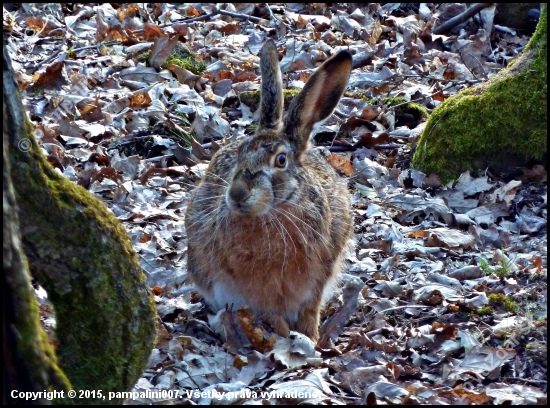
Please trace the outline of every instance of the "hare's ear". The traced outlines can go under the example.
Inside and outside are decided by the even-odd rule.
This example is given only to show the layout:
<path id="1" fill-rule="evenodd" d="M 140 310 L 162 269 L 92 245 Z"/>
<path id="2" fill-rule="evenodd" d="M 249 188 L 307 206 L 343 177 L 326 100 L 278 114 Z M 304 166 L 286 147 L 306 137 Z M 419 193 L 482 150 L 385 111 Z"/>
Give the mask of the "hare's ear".
<path id="1" fill-rule="evenodd" d="M 329 117 L 336 107 L 347 85 L 352 67 L 352 55 L 346 51 L 341 51 L 326 61 L 310 78 L 300 93 L 294 98 L 285 121 L 284 134 L 289 138 L 289 142 L 300 152 L 307 148 L 310 135 L 315 124 Z"/>
<path id="2" fill-rule="evenodd" d="M 260 52 L 261 86 L 260 118 L 259 127 L 262 128 L 277 129 L 281 122 L 283 110 L 283 99 L 282 78 L 279 65 L 277 50 L 273 40 L 270 40 L 265 43 Z"/>

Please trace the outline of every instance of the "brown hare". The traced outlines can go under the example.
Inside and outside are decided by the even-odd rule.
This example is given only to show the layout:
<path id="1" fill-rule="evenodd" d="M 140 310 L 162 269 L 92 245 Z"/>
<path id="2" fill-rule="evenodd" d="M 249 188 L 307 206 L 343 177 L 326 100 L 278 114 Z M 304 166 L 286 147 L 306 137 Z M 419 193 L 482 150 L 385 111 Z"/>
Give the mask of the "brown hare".
<path id="1" fill-rule="evenodd" d="M 352 56 L 344 50 L 327 60 L 311 77 L 303 89 L 294 99 L 284 121 L 282 80 L 275 44 L 269 39 L 260 52 L 261 82 L 260 122 L 255 136 L 239 140 L 219 150 L 212 159 L 201 183 L 192 193 L 185 220 L 188 237 L 188 268 L 191 279 L 209 303 L 220 310 L 227 304 L 236 308 L 246 305 L 256 314 L 272 324 L 278 334 L 287 337 L 290 329 L 299 331 L 317 342 L 320 312 L 325 287 L 336 278 L 343 265 L 342 253 L 352 233 L 348 191 L 334 171 L 318 151 L 309 148 L 309 139 L 314 125 L 328 117 L 336 107 L 347 85 L 352 65 Z"/>

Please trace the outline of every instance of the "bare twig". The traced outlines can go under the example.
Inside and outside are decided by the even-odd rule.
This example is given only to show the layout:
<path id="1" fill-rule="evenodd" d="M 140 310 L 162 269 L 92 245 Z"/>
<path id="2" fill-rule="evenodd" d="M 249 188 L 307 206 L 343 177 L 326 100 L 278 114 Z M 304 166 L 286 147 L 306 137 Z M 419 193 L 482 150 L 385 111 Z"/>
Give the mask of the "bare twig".
<path id="1" fill-rule="evenodd" d="M 176 24 L 187 23 L 192 23 L 207 20 L 219 14 L 231 16 L 231 17 L 250 21 L 254 23 L 264 23 L 268 21 L 258 17 L 250 16 L 245 14 L 239 13 L 235 13 L 224 10 L 219 9 L 218 7 L 214 7 L 211 12 L 202 16 L 194 17 L 193 18 L 179 19 L 167 24 L 160 25 L 161 28 L 170 27 Z M 143 32 L 143 29 L 139 29 L 131 32 L 138 33 Z"/>
<path id="2" fill-rule="evenodd" d="M 51 55 L 39 63 L 33 62 L 25 66 L 26 69 L 32 69 L 32 73 L 38 71 L 42 65 L 51 63 L 58 57 L 63 50 L 57 50 Z M 83 47 L 77 48 L 72 50 L 74 53 L 89 49 L 98 49 L 99 52 L 99 46 L 107 46 L 111 45 L 120 44 L 119 40 L 110 41 L 101 43 L 94 45 Z"/>
<path id="3" fill-rule="evenodd" d="M 373 149 L 378 150 L 391 150 L 404 147 L 404 145 L 402 144 L 395 143 L 391 143 L 389 144 L 384 144 L 376 145 L 372 146 Z"/>
<path id="4" fill-rule="evenodd" d="M 420 102 L 426 99 L 427 97 L 422 97 L 408 101 L 389 107 L 388 110 L 393 110 L 397 108 L 411 103 Z M 459 85 L 457 84 L 450 84 L 439 90 L 428 96 L 429 97 L 432 97 L 449 89 L 453 87 Z"/>
<path id="5" fill-rule="evenodd" d="M 39 69 L 40 66 L 44 64 L 47 64 L 54 61 L 59 55 L 61 52 L 61 50 L 57 50 L 49 57 L 45 59 L 41 62 L 36 64 L 35 63 L 31 63 L 34 65 L 34 72 Z"/>
<path id="6" fill-rule="evenodd" d="M 177 19 L 170 23 L 158 25 L 162 28 L 170 27 L 177 24 L 186 23 L 192 23 L 194 22 L 207 20 L 219 14 L 220 14 L 218 7 L 214 7 L 210 13 L 200 16 L 191 18 L 183 19 Z M 144 32 L 144 29 L 138 29 L 131 32 L 134 34 L 138 34 Z"/>
<path id="7" fill-rule="evenodd" d="M 235 13 L 224 10 L 219 10 L 218 12 L 219 14 L 231 16 L 231 17 L 236 18 L 248 20 L 254 23 L 257 23 L 266 22 L 268 21 L 262 18 L 251 16 L 239 13 Z"/>
<path id="8" fill-rule="evenodd" d="M 266 9 L 270 17 L 270 20 L 278 20 L 273 13 L 273 12 L 269 6 L 269 4 L 267 3 L 263 3 L 263 5 Z"/>
<path id="9" fill-rule="evenodd" d="M 408 101 L 389 107 L 388 110 L 390 110 L 406 105 L 410 103 L 421 102 L 427 98 L 432 97 L 449 89 L 456 86 L 462 85 L 468 83 L 468 84 L 472 84 L 482 82 L 482 80 L 465 80 L 463 81 L 455 81 L 452 83 L 426 97 L 420 97 L 420 98 Z"/>
<path id="10" fill-rule="evenodd" d="M 334 152 L 341 152 L 354 151 L 357 149 L 353 147 L 353 146 L 349 145 L 351 146 L 325 146 L 331 153 Z"/>
<path id="11" fill-rule="evenodd" d="M 477 3 L 472 6 L 466 10 L 462 13 L 447 21 L 441 25 L 432 30 L 432 34 L 442 34 L 447 32 L 456 26 L 466 21 L 476 14 L 480 12 L 480 11 L 493 5 L 495 3 Z"/>
<path id="12" fill-rule="evenodd" d="M 277 26 L 281 25 L 281 24 L 288 28 L 286 29 L 292 30 L 292 29 L 288 24 L 284 23 L 281 19 L 276 16 L 275 16 L 268 3 L 264 3 L 264 6 L 268 12 L 268 13 L 270 17 L 270 21 L 274 21 Z"/>
<path id="13" fill-rule="evenodd" d="M 175 24 L 176 23 L 188 23 L 207 20 L 213 17 L 218 14 L 220 14 L 218 9 L 214 8 L 211 13 L 206 14 L 202 16 L 192 18 L 188 19 L 176 20 Z M 175 23 L 171 23 L 161 26 L 162 27 L 168 27 L 174 24 Z"/>
<path id="14" fill-rule="evenodd" d="M 470 84 L 472 85 L 484 81 L 482 80 L 477 79 L 471 80 L 467 79 L 463 80 L 459 80 L 440 78 L 434 77 L 429 75 L 417 74 L 399 74 L 404 77 L 409 77 L 430 79 L 439 82 L 451 82 L 459 84 L 460 83 L 465 83 Z"/>
<path id="15" fill-rule="evenodd" d="M 290 67 L 291 67 L 295 60 L 296 54 L 296 39 L 293 43 L 293 50 L 292 59 L 287 71 L 282 73 L 288 74 L 289 71 L 290 71 Z M 286 79 L 285 88 L 289 88 L 288 87 L 290 81 L 290 77 L 291 76 L 287 75 Z"/>
<path id="16" fill-rule="evenodd" d="M 153 379 L 162 374 L 168 370 L 173 368 L 178 369 L 182 371 L 187 374 L 190 380 L 195 384 L 196 388 L 200 390 L 201 388 L 194 379 L 192 375 L 190 374 L 188 369 L 184 367 L 184 362 L 178 362 L 176 363 L 167 365 L 161 368 L 159 371 L 155 370 L 150 370 L 152 369 L 145 370 L 145 373 L 152 374 L 153 374 L 152 380 Z M 199 375 L 194 375 L 197 376 Z"/>
<path id="17" fill-rule="evenodd" d="M 89 49 L 93 49 L 95 48 L 99 50 L 99 47 L 103 46 L 107 46 L 119 44 L 122 43 L 118 40 L 113 40 L 111 41 L 103 42 L 95 45 L 87 46 L 73 49 L 72 51 L 76 53 L 77 52 L 78 52 Z"/>
<path id="18" fill-rule="evenodd" d="M 433 308 L 433 306 L 427 305 L 406 305 L 402 306 L 399 306 L 386 309 L 380 311 L 377 313 L 385 313 L 385 312 L 397 310 L 409 308 Z"/>

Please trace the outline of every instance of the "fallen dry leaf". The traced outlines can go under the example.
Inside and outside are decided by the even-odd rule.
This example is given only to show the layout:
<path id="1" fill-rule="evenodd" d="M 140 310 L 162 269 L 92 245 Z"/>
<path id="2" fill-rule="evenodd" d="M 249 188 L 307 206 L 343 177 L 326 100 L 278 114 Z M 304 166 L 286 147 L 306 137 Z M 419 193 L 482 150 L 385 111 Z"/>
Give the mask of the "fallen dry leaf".
<path id="1" fill-rule="evenodd" d="M 347 177 L 351 176 L 353 173 L 353 167 L 349 160 L 345 157 L 336 154 L 332 154 L 327 157 L 327 161 L 339 172 Z"/>

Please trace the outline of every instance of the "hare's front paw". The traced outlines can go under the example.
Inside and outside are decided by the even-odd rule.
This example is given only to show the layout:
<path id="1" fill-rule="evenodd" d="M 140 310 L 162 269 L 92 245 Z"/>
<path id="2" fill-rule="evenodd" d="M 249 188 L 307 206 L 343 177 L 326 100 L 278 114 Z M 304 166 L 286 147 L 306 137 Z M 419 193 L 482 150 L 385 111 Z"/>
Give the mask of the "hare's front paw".
<path id="1" fill-rule="evenodd" d="M 288 324 L 283 317 L 279 315 L 274 315 L 276 316 L 267 317 L 266 320 L 273 326 L 275 333 L 283 337 L 289 337 L 290 333 L 290 329 Z"/>
<path id="2" fill-rule="evenodd" d="M 309 312 L 302 313 L 298 321 L 296 328 L 298 332 L 302 333 L 307 336 L 315 343 L 318 341 L 319 337 L 318 324 L 319 326 L 319 313 L 316 311 L 307 311 Z"/>

